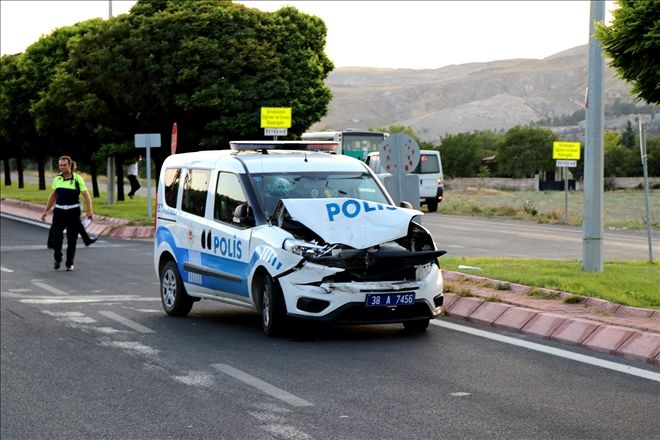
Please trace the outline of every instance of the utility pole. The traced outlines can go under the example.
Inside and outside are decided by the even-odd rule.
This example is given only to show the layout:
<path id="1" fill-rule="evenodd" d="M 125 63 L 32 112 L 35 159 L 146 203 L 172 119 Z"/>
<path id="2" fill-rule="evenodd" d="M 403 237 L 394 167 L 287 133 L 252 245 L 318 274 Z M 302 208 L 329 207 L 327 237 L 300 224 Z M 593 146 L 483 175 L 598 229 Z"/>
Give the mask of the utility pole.
<path id="1" fill-rule="evenodd" d="M 115 174 L 114 159 L 112 156 L 108 156 L 107 161 L 107 184 L 106 188 L 107 198 L 107 204 L 110 205 L 114 204 L 114 184 Z M 109 0 L 109 19 L 113 18 L 112 17 L 112 0 Z"/>
<path id="2" fill-rule="evenodd" d="M 652 264 L 654 260 L 653 253 L 652 240 L 650 207 L 649 196 L 649 190 L 648 169 L 645 132 L 644 133 L 641 114 L 638 114 L 639 130 L 640 153 L 643 170 L 644 193 L 645 197 L 645 207 L 646 213 L 647 231 L 649 254 L 649 260 Z"/>
<path id="3" fill-rule="evenodd" d="M 583 272 L 603 272 L 603 202 L 604 180 L 604 154 L 603 150 L 604 128 L 603 82 L 604 74 L 604 63 L 601 44 L 594 36 L 596 23 L 605 21 L 605 1 L 591 0 L 590 11 L 589 41 L 588 82 L 585 145 L 583 246 Z"/>

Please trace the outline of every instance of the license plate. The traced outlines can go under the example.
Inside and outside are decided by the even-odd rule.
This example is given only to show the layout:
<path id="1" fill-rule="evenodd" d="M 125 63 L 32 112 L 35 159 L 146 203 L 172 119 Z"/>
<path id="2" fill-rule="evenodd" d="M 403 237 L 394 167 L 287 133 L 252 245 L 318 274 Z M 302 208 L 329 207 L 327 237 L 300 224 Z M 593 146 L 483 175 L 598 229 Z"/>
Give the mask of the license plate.
<path id="1" fill-rule="evenodd" d="M 407 305 L 414 304 L 415 300 L 415 293 L 399 293 L 395 294 L 366 294 L 366 306 L 371 307 L 395 307 L 401 305 Z"/>

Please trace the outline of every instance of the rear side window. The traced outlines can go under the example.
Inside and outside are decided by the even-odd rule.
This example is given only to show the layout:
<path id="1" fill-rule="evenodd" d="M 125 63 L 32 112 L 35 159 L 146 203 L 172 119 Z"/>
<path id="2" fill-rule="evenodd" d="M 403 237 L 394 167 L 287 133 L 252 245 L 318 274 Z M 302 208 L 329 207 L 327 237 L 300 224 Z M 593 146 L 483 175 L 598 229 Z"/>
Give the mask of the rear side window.
<path id="1" fill-rule="evenodd" d="M 164 183 L 165 195 L 165 203 L 167 206 L 175 208 L 178 196 L 180 178 L 181 174 L 181 169 L 167 169 L 165 172 L 165 179 Z"/>
<path id="2" fill-rule="evenodd" d="M 199 169 L 189 169 L 185 174 L 183 185 L 182 205 L 181 209 L 186 212 L 202 217 L 204 217 L 209 183 L 210 171 Z"/>
<path id="3" fill-rule="evenodd" d="M 243 203 L 248 203 L 239 179 L 237 175 L 225 172 L 220 172 L 218 178 L 214 207 L 214 219 L 223 222 L 232 223 L 233 218 L 233 214 L 237 206 Z"/>
<path id="4" fill-rule="evenodd" d="M 438 159 L 436 155 L 425 154 L 421 154 L 419 162 L 416 168 L 413 172 L 415 174 L 426 174 L 439 173 L 440 171 Z"/>

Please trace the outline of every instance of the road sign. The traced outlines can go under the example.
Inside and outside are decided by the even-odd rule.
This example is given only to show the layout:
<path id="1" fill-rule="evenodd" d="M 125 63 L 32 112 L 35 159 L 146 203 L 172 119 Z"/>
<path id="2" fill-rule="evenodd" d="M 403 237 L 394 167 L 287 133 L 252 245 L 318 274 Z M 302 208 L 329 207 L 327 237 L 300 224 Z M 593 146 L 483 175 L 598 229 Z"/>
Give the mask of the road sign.
<path id="1" fill-rule="evenodd" d="M 135 134 L 134 141 L 136 148 L 152 148 L 161 146 L 161 140 L 160 133 L 152 133 L 148 134 Z"/>
<path id="2" fill-rule="evenodd" d="M 553 144 L 553 159 L 563 159 L 580 160 L 580 142 L 566 142 L 554 141 Z"/>
<path id="3" fill-rule="evenodd" d="M 288 132 L 287 128 L 265 128 L 264 131 L 264 135 L 267 136 L 286 136 Z"/>
<path id="4" fill-rule="evenodd" d="M 577 165 L 577 161 L 575 160 L 557 160 L 556 162 L 556 166 L 559 167 L 576 167 Z"/>
<path id="5" fill-rule="evenodd" d="M 292 111 L 291 107 L 261 107 L 261 128 L 290 128 L 292 125 Z"/>
<path id="6" fill-rule="evenodd" d="M 177 146 L 177 140 L 178 132 L 177 125 L 176 121 L 173 125 L 171 139 L 171 153 L 173 156 L 176 152 Z"/>

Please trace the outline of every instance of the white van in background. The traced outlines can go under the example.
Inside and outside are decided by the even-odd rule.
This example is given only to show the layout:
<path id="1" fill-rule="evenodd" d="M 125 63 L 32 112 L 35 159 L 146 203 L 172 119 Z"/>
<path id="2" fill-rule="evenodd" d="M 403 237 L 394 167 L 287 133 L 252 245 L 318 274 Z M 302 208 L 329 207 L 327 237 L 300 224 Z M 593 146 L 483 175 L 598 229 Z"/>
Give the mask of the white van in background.
<path id="1" fill-rule="evenodd" d="M 443 190 L 444 184 L 443 171 L 440 153 L 436 150 L 420 150 L 420 159 L 418 164 L 411 174 L 416 174 L 419 178 L 419 184 L 420 204 L 427 206 L 428 212 L 436 212 L 439 204 L 443 199 Z M 372 152 L 367 157 L 365 161 L 368 166 L 378 175 L 388 173 L 381 164 L 378 152 Z"/>

